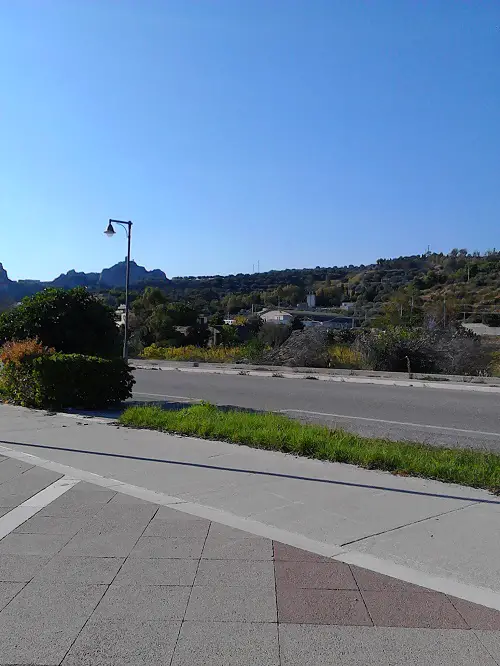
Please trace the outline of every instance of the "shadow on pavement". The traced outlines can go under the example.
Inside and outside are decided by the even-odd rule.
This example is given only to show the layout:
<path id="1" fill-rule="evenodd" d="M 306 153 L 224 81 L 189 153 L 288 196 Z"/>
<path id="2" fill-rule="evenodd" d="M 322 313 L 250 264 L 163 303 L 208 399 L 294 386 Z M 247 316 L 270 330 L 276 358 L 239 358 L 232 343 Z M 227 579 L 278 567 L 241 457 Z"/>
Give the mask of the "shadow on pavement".
<path id="1" fill-rule="evenodd" d="M 230 467 L 157 458 L 146 457 L 90 450 L 61 447 L 31 443 L 0 440 L 0 444 L 19 446 L 40 449 L 69 452 L 127 460 L 149 462 L 185 467 L 237 473 L 250 474 L 275 478 L 292 479 L 339 486 L 391 492 L 408 495 L 465 501 L 475 503 L 500 505 L 500 499 L 484 499 L 455 495 L 395 488 L 384 486 L 326 479 L 288 474 L 283 473 Z"/>
<path id="2" fill-rule="evenodd" d="M 64 413 L 90 418 L 108 419 L 111 421 L 117 420 L 125 409 L 132 406 L 155 406 L 167 410 L 179 410 L 203 402 L 199 400 L 194 401 L 177 401 L 159 400 L 155 401 L 151 400 L 147 401 L 130 400 L 114 408 L 102 410 L 86 410 L 72 409 L 64 410 Z M 264 410 L 260 410 L 233 405 L 216 405 L 220 410 L 234 410 L 253 413 L 265 413 Z M 57 415 L 57 412 L 49 412 L 48 415 Z"/>

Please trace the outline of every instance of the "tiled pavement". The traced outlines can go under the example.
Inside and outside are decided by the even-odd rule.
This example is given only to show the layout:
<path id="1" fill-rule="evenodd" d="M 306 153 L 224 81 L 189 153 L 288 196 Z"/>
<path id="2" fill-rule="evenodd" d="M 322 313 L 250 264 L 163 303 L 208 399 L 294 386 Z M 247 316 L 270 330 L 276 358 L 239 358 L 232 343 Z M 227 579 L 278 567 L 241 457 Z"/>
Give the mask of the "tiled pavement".
<path id="1" fill-rule="evenodd" d="M 500 664 L 500 613 L 304 551 L 95 486 L 80 482 L 0 541 L 0 665 L 78 666 L 97 665 L 166 666 L 219 666 L 223 665 L 294 666 L 326 664 L 416 665 L 441 664 L 459 666 Z M 0 516 L 59 478 L 56 474 L 12 460 L 0 461 Z"/>

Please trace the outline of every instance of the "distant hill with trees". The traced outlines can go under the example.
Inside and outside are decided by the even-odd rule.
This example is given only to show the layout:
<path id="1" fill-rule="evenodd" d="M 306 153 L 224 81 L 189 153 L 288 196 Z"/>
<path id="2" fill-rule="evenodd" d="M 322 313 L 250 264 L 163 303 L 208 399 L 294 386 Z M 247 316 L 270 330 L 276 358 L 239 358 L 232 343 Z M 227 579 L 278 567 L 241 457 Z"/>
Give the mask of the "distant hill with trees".
<path id="1" fill-rule="evenodd" d="M 495 250 L 471 253 L 464 249 L 454 249 L 447 254 L 428 252 L 424 254 L 387 259 L 381 258 L 370 265 L 277 270 L 248 274 L 174 277 L 169 280 L 161 270 L 148 271 L 134 262 L 131 269 L 132 297 L 137 298 L 147 286 L 160 288 L 169 302 L 183 302 L 196 312 L 205 314 L 226 313 L 234 314 L 268 306 L 294 307 L 305 302 L 308 293 L 315 293 L 317 307 L 337 310 L 345 301 L 353 304 L 349 313 L 368 323 L 406 325 L 418 322 L 424 318 L 437 324 L 444 319 L 459 317 L 474 321 L 496 322 L 500 308 L 500 252 Z M 100 294 L 109 305 L 115 306 L 123 302 L 125 266 L 122 262 L 100 273 L 77 273 L 71 270 L 50 283 L 31 281 L 10 281 L 0 263 L 0 304 L 12 302 L 49 286 L 75 287 L 84 286 Z"/>

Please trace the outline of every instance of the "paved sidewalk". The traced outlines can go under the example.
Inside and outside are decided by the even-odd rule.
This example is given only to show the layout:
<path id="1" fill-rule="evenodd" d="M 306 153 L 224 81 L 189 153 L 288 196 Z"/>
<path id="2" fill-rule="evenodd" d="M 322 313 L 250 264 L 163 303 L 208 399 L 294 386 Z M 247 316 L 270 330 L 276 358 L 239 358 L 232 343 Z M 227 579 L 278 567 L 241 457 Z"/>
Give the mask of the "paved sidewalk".
<path id="1" fill-rule="evenodd" d="M 0 540 L 0 665 L 77 666 L 97 665 L 166 666 L 240 666 L 392 665 L 492 666 L 500 663 L 500 613 L 458 599 L 289 546 L 88 483 L 71 480 L 65 493 L 50 502 L 50 489 L 64 484 L 65 476 L 0 455 L 0 525 L 12 520 L 13 510 L 25 501 L 34 506 L 42 495 L 45 506 Z"/>
<path id="2" fill-rule="evenodd" d="M 192 513 L 312 551 L 428 587 L 500 610 L 500 530 L 496 529 L 500 518 L 500 499 L 486 492 L 419 479 L 399 477 L 346 465 L 327 463 L 218 442 L 176 437 L 149 431 L 137 431 L 61 415 L 48 416 L 43 413 L 0 405 L 0 446 L 99 475 L 105 481 L 109 479 L 166 494 L 170 498 L 165 503 L 179 503 Z"/>

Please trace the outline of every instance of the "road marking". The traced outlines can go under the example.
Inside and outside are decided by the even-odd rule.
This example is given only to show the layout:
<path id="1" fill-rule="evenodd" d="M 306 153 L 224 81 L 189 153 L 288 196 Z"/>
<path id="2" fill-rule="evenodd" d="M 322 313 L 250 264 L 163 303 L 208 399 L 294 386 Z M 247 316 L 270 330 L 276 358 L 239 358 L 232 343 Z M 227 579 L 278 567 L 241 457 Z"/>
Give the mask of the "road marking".
<path id="1" fill-rule="evenodd" d="M 248 518 L 244 518 L 227 511 L 187 501 L 159 492 L 136 486 L 90 472 L 50 461 L 30 454 L 0 446 L 0 454 L 67 475 L 73 485 L 80 479 L 112 490 L 171 508 L 187 514 L 203 518 L 259 536 L 280 542 L 340 561 L 357 565 L 382 574 L 470 601 L 500 611 L 500 592 L 488 588 L 462 583 L 458 580 L 445 578 L 414 569 L 355 550 L 351 550 L 335 544 L 317 541 L 301 534 L 288 531 Z M 65 480 L 60 479 L 58 484 Z"/>
<path id="2" fill-rule="evenodd" d="M 65 476 L 33 496 L 0 518 L 0 540 L 2 539 L 49 504 L 79 483 L 80 479 L 68 476 Z"/>
<path id="3" fill-rule="evenodd" d="M 419 428 L 433 429 L 468 434 L 500 437 L 500 433 L 456 428 L 437 425 L 423 424 L 408 422 L 403 422 L 365 417 L 344 415 L 331 413 L 325 413 L 313 411 L 296 409 L 283 409 L 279 412 L 286 413 L 300 413 L 321 416 L 325 416 L 344 419 L 359 420 L 367 422 L 373 422 L 377 423 L 395 425 Z"/>
<path id="4" fill-rule="evenodd" d="M 169 395 L 149 393 L 135 392 L 134 390 L 133 395 L 138 396 L 151 397 L 164 398 L 171 399 L 184 400 L 192 402 L 203 402 L 203 400 L 201 399 L 194 398 L 183 396 Z"/>

